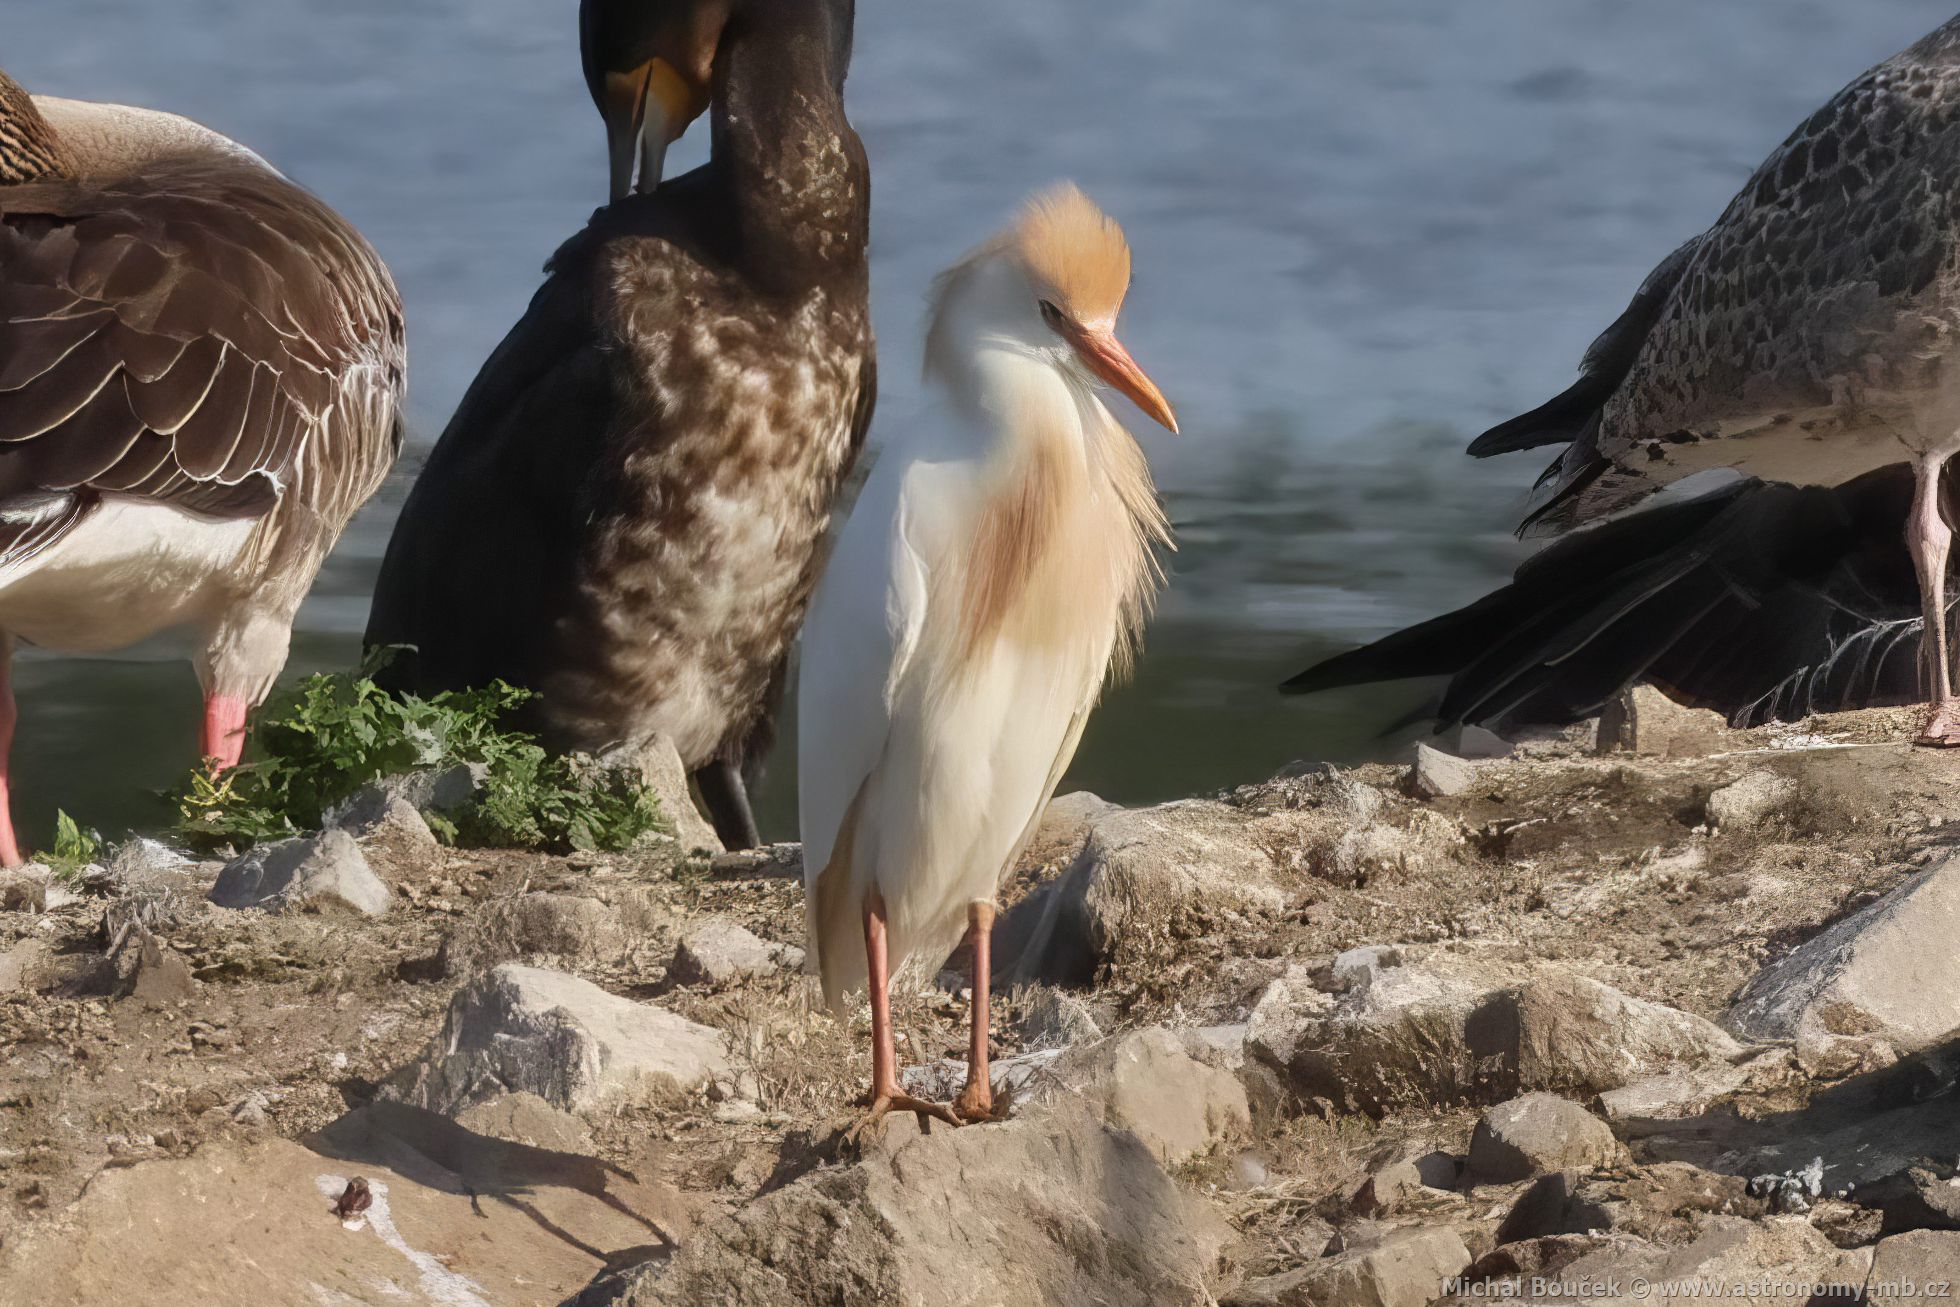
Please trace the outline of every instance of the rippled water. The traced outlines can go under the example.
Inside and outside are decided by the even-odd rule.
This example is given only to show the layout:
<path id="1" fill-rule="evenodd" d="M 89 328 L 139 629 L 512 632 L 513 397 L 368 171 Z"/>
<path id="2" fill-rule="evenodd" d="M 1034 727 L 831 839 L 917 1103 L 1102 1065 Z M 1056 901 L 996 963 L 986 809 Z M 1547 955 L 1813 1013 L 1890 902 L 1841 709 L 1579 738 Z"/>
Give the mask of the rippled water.
<path id="1" fill-rule="evenodd" d="M 1071 781 L 1129 801 L 1184 794 L 1259 776 L 1294 758 L 1354 759 L 1389 749 L 1379 729 L 1421 696 L 1407 686 L 1283 701 L 1270 687 L 1309 659 L 1470 599 L 1502 578 L 1520 555 L 1508 534 L 1536 465 L 1531 456 L 1478 465 L 1459 453 L 1472 434 L 1567 385 L 1580 352 L 1663 253 L 1710 221 L 1763 154 L 1837 86 L 1952 15 L 1947 0 L 1645 0 L 1236 0 L 988 0 L 861 0 L 849 107 L 874 162 L 874 305 L 883 356 L 880 432 L 928 419 L 916 372 L 922 291 L 934 271 L 997 224 L 1026 190 L 1072 176 L 1124 222 L 1137 252 L 1125 337 L 1177 404 L 1186 434 L 1176 440 L 1138 423 L 1176 522 L 1181 552 L 1137 682 L 1112 694 L 1090 728 Z M 401 280 L 411 315 L 414 440 L 425 449 L 483 357 L 524 306 L 543 260 L 603 196 L 602 133 L 578 75 L 573 0 L 173 0 L 5 1 L 2 63 L 32 90 L 169 108 L 240 138 L 341 208 L 371 236 Z M 29 836 L 46 832 L 56 803 L 109 830 L 156 819 L 149 793 L 181 773 L 193 753 L 196 683 L 184 661 L 49 660 L 28 653 L 18 669 L 23 719 L 14 762 Z M 372 577 L 416 455 L 350 531 L 302 614 L 291 672 L 343 665 L 355 655 Z M 786 752 L 765 795 L 765 824 L 781 835 L 793 828 Z M 684 167 L 706 148 L 695 138 L 676 154 Z"/>

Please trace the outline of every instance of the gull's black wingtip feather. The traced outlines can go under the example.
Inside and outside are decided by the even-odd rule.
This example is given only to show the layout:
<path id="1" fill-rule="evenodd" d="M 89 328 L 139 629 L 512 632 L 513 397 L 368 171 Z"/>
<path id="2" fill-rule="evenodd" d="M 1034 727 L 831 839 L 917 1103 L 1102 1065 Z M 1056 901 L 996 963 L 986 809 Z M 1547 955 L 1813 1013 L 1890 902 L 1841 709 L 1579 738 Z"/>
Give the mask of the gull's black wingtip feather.
<path id="1" fill-rule="evenodd" d="M 1466 449 L 1470 456 L 1482 458 L 1575 440 L 1598 413 L 1618 383 L 1619 378 L 1587 374 L 1566 390 L 1535 409 L 1499 424 L 1482 433 Z"/>

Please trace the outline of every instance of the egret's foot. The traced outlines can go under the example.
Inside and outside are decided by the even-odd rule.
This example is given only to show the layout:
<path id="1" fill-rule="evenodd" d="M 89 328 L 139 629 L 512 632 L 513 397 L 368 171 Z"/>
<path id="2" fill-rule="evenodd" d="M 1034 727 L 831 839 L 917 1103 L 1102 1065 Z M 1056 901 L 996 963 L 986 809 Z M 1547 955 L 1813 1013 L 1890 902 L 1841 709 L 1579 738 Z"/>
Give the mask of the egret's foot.
<path id="1" fill-rule="evenodd" d="M 1004 1087 L 998 1094 L 985 1082 L 970 1080 L 951 1106 L 951 1110 L 967 1125 L 1004 1120 L 1010 1114 L 1012 1093 Z"/>
<path id="2" fill-rule="evenodd" d="M 894 1091 L 872 1095 L 866 1110 L 845 1132 L 842 1142 L 853 1147 L 860 1146 L 874 1127 L 881 1129 L 884 1118 L 894 1111 L 915 1113 L 921 1120 L 935 1119 L 954 1127 L 961 1125 L 962 1121 L 946 1105 L 914 1097 L 900 1092 Z"/>
<path id="3" fill-rule="evenodd" d="M 1931 713 L 1914 741 L 1917 745 L 1933 748 L 1960 748 L 1960 698 L 1934 705 Z"/>

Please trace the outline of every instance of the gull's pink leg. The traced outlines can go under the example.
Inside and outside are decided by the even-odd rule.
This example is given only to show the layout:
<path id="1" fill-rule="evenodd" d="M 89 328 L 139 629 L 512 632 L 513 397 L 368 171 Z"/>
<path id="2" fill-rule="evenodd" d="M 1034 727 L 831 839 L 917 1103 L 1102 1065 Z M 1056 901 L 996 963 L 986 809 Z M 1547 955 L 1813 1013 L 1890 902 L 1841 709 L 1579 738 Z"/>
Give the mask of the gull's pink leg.
<path id="1" fill-rule="evenodd" d="M 967 1122 L 990 1120 L 997 1115 L 990 1077 L 990 1002 L 991 938 L 996 912 L 993 904 L 976 902 L 969 906 L 969 939 L 972 962 L 971 993 L 971 1025 L 968 1078 L 965 1087 L 953 1105 L 954 1112 Z"/>
<path id="2" fill-rule="evenodd" d="M 17 717 L 17 710 L 11 682 L 12 637 L 0 631 L 0 866 L 14 868 L 23 865 L 24 860 L 19 849 L 11 818 L 9 784 L 10 755 Z"/>
<path id="3" fill-rule="evenodd" d="M 213 693 L 206 700 L 201 742 L 202 756 L 214 760 L 214 770 L 221 772 L 237 765 L 240 760 L 244 746 L 249 705 L 240 697 Z"/>
<path id="4" fill-rule="evenodd" d="M 898 1084 L 889 1006 L 889 967 L 886 910 L 882 895 L 874 888 L 865 902 L 864 925 L 872 1017 L 873 1059 L 872 1082 L 867 1111 L 848 1131 L 845 1139 L 854 1142 L 892 1110 L 915 1112 L 921 1119 L 931 1117 L 956 1126 L 961 1122 L 946 1106 L 906 1095 Z"/>
<path id="5" fill-rule="evenodd" d="M 1923 619 L 1922 656 L 1929 678 L 1932 711 L 1914 743 L 1934 747 L 1960 747 L 1960 702 L 1954 695 L 1946 628 L 1945 583 L 1953 532 L 1941 513 L 1939 492 L 1945 453 L 1923 456 L 1915 466 L 1915 492 L 1907 530 L 1908 544 L 1920 587 Z"/>

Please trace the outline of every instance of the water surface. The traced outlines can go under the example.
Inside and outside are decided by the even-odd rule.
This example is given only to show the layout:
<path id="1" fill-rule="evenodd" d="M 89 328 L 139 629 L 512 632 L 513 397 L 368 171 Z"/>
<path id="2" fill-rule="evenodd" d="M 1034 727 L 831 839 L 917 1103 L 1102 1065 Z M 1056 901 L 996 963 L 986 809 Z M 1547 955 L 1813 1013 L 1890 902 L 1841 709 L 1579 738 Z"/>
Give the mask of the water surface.
<path id="1" fill-rule="evenodd" d="M 1522 554 L 1508 534 L 1537 465 L 1532 454 L 1477 464 L 1459 453 L 1474 433 L 1568 385 L 1580 353 L 1659 258 L 1712 220 L 1756 163 L 1811 109 L 1860 71 L 1952 16 L 1934 0 L 1646 0 L 1314 0 L 988 0 L 861 0 L 848 105 L 874 163 L 874 298 L 884 366 L 875 440 L 930 417 L 917 371 L 923 291 L 933 272 L 999 224 L 1023 193 L 1071 176 L 1125 223 L 1137 256 L 1124 336 L 1179 408 L 1182 438 L 1133 422 L 1155 463 L 1182 546 L 1136 682 L 1111 694 L 1090 728 L 1069 782 L 1130 802 L 1186 794 L 1262 776 L 1294 758 L 1353 760 L 1390 751 L 1380 728 L 1422 696 L 1406 686 L 1284 701 L 1270 687 L 1306 661 L 1468 600 L 1500 581 Z M 326 197 L 366 231 L 395 270 L 410 309 L 413 450 L 394 480 L 352 527 L 302 612 L 289 675 L 354 659 L 374 573 L 408 480 L 475 369 L 525 304 L 546 255 L 604 196 L 603 136 L 578 74 L 573 0 L 172 0 L 7 1 L 5 66 L 31 90 L 168 108 L 235 136 Z M 16 808 L 31 839 L 45 837 L 56 803 L 109 831 L 158 819 L 153 798 L 190 763 L 198 708 L 189 664 L 141 655 L 113 660 L 21 658 Z M 792 832 L 791 753 L 781 753 L 763 803 L 771 834 Z M 687 167 L 705 150 L 700 129 L 675 155 Z"/>

